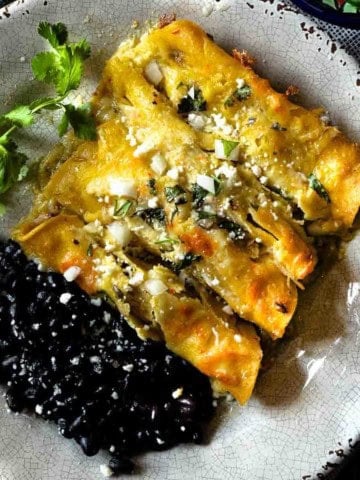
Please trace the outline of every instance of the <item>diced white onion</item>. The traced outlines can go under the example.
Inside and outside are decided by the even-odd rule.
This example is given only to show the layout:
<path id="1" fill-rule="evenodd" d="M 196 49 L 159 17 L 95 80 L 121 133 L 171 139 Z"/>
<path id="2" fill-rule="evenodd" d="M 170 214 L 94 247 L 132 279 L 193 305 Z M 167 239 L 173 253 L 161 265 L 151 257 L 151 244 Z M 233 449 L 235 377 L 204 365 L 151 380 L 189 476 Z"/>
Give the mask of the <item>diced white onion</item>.
<path id="1" fill-rule="evenodd" d="M 132 180 L 116 178 L 109 178 L 109 194 L 114 196 L 125 197 L 136 198 L 137 194 L 135 184 Z"/>
<path id="2" fill-rule="evenodd" d="M 197 178 L 196 183 L 201 187 L 207 191 L 215 195 L 215 183 L 213 178 L 207 175 L 205 175 L 199 174 L 201 175 L 197 175 Z"/>
<path id="3" fill-rule="evenodd" d="M 157 153 L 152 157 L 151 162 L 151 168 L 156 174 L 161 175 L 163 174 L 167 167 L 167 163 L 165 159 L 161 153 Z"/>
<path id="4" fill-rule="evenodd" d="M 110 234 L 113 238 L 121 247 L 125 247 L 130 241 L 131 237 L 131 233 L 128 227 L 125 223 L 116 221 L 108 225 L 107 228 Z"/>
<path id="5" fill-rule="evenodd" d="M 77 266 L 70 266 L 63 274 L 63 275 L 68 282 L 72 282 L 73 281 L 79 276 L 81 272 L 81 268 Z"/>
<path id="6" fill-rule="evenodd" d="M 215 149 L 215 156 L 220 159 L 224 160 L 228 159 L 233 161 L 237 161 L 239 156 L 239 145 L 236 145 L 227 157 L 226 153 L 225 155 L 225 145 L 224 141 L 220 139 L 216 139 L 214 143 Z"/>
<path id="7" fill-rule="evenodd" d="M 237 78 L 236 80 L 237 88 L 240 89 L 244 87 L 245 85 L 245 80 L 241 78 Z"/>
<path id="8" fill-rule="evenodd" d="M 147 292 L 154 296 L 155 296 L 159 295 L 163 293 L 167 290 L 167 286 L 161 280 L 157 279 L 150 279 L 145 282 L 144 286 Z"/>
<path id="9" fill-rule="evenodd" d="M 188 89 L 187 95 L 194 100 L 195 98 L 195 87 L 193 86 L 191 87 L 190 87 L 189 91 Z"/>
<path id="10" fill-rule="evenodd" d="M 189 113 L 188 118 L 188 122 L 190 126 L 197 130 L 201 130 L 205 127 L 206 123 L 205 119 L 204 119 L 203 115 L 194 113 Z"/>
<path id="11" fill-rule="evenodd" d="M 153 60 L 146 66 L 144 72 L 146 77 L 149 82 L 156 86 L 160 83 L 163 78 L 163 75 L 161 70 L 157 61 Z"/>
<path id="12" fill-rule="evenodd" d="M 216 139 L 214 143 L 215 149 L 215 156 L 220 159 L 227 159 L 226 154 L 225 156 L 224 145 L 221 139 Z"/>

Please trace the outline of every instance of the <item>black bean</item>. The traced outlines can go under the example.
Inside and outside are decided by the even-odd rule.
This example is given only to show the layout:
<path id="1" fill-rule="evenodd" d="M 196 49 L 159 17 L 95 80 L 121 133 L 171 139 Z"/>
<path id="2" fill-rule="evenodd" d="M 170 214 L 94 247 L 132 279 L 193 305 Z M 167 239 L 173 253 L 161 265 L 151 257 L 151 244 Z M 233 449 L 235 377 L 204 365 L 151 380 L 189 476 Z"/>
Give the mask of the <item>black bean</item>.
<path id="1" fill-rule="evenodd" d="M 5 384 L 9 382 L 6 398 L 9 408 L 17 412 L 27 409 L 36 412 L 37 416 L 54 421 L 63 437 L 77 440 L 86 455 L 94 455 L 102 448 L 109 450 L 113 457 L 108 465 L 114 473 L 132 473 L 135 464 L 127 457 L 149 450 L 163 450 L 181 442 L 201 442 L 203 424 L 213 416 L 212 393 L 208 379 L 183 360 L 171 353 L 159 342 L 140 340 L 119 313 L 104 301 L 99 306 L 74 283 L 68 283 L 61 274 L 40 272 L 34 262 L 28 261 L 16 243 L 11 241 L 0 244 L 0 381 Z M 64 292 L 71 295 L 67 302 L 61 304 L 60 297 Z M 176 399 L 171 395 L 179 388 L 183 389 L 182 395 Z"/>

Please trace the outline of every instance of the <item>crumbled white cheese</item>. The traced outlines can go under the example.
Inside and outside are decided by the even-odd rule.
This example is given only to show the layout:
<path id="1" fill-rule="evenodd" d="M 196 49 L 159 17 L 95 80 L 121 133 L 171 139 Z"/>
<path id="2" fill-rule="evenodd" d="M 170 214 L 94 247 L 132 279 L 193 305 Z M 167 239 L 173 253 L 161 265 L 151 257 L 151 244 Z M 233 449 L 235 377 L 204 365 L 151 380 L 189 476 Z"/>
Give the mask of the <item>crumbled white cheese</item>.
<path id="1" fill-rule="evenodd" d="M 172 397 L 175 399 L 179 398 L 183 393 L 183 389 L 184 388 L 180 387 L 178 388 L 174 391 L 172 393 Z"/>
<path id="2" fill-rule="evenodd" d="M 158 200 L 159 200 L 157 196 L 155 196 L 151 198 L 148 201 L 148 207 L 151 208 L 157 208 L 158 206 Z"/>
<path id="3" fill-rule="evenodd" d="M 43 411 L 43 406 L 38 404 L 35 407 L 35 411 L 38 415 L 42 415 Z"/>
<path id="4" fill-rule="evenodd" d="M 245 85 L 245 80 L 241 78 L 237 78 L 236 81 L 237 89 L 240 89 L 244 87 Z"/>
<path id="5" fill-rule="evenodd" d="M 121 197 L 122 196 L 135 198 L 137 194 L 136 189 L 135 182 L 131 179 L 122 178 L 111 175 L 107 175 L 107 176 L 96 178 L 90 181 L 86 187 L 86 191 L 90 194 L 94 194 L 98 197 L 105 195 L 109 195 Z"/>
<path id="6" fill-rule="evenodd" d="M 156 153 L 151 159 L 151 165 L 150 163 L 151 168 L 156 174 L 161 175 L 163 174 L 167 167 L 167 163 L 164 157 L 161 153 Z"/>
<path id="7" fill-rule="evenodd" d="M 251 168 L 251 170 L 255 176 L 260 177 L 262 174 L 262 169 L 257 165 L 253 165 Z"/>
<path id="8" fill-rule="evenodd" d="M 183 171 L 184 170 L 182 166 L 177 166 L 179 167 L 174 167 L 168 170 L 166 175 L 170 178 L 174 180 L 178 180 L 179 176 Z"/>
<path id="9" fill-rule="evenodd" d="M 134 134 L 134 129 L 133 127 L 129 127 L 128 134 L 126 136 L 126 140 L 128 140 L 130 145 L 131 146 L 133 147 L 137 145 L 137 140 Z"/>
<path id="10" fill-rule="evenodd" d="M 206 120 L 202 114 L 194 113 L 189 113 L 188 118 L 188 122 L 190 126 L 197 130 L 202 130 L 205 126 L 206 124 Z"/>
<path id="11" fill-rule="evenodd" d="M 150 279 L 145 282 L 144 287 L 147 292 L 154 296 L 160 295 L 160 294 L 164 293 L 167 289 L 167 288 L 166 284 L 159 279 Z"/>
<path id="12" fill-rule="evenodd" d="M 91 222 L 87 224 L 83 227 L 85 231 L 91 234 L 100 235 L 103 233 L 103 227 L 98 219 L 97 219 L 93 222 Z"/>
<path id="13" fill-rule="evenodd" d="M 234 340 L 238 343 L 240 343 L 242 340 L 242 338 L 240 334 L 235 334 L 234 336 Z"/>
<path id="14" fill-rule="evenodd" d="M 60 296 L 59 300 L 60 302 L 61 303 L 65 305 L 68 303 L 72 296 L 72 294 L 68 293 L 62 293 Z"/>
<path id="15" fill-rule="evenodd" d="M 139 157 L 149 152 L 154 149 L 155 146 L 154 143 L 153 139 L 150 137 L 147 139 L 136 148 L 133 154 L 135 157 Z"/>
<path id="16" fill-rule="evenodd" d="M 130 278 L 128 283 L 132 286 L 139 286 L 144 280 L 144 274 L 142 271 L 138 271 Z"/>
<path id="17" fill-rule="evenodd" d="M 91 297 L 90 303 L 95 306 L 100 307 L 102 303 L 102 299 L 99 297 L 93 297 L 92 299 Z"/>
<path id="18" fill-rule="evenodd" d="M 129 372 L 129 373 L 133 371 L 134 367 L 134 365 L 132 364 L 126 364 L 128 365 L 123 365 L 122 369 L 127 372 Z"/>
<path id="19" fill-rule="evenodd" d="M 210 115 L 213 120 L 216 128 L 222 132 L 226 135 L 231 135 L 233 132 L 234 128 L 229 124 L 224 116 L 220 113 L 214 113 Z"/>
<path id="20" fill-rule="evenodd" d="M 260 176 L 259 180 L 261 184 L 266 185 L 268 181 L 268 177 L 263 175 L 261 176 Z"/>
<path id="21" fill-rule="evenodd" d="M 81 273 L 81 268 L 77 266 L 70 266 L 63 274 L 63 275 L 68 282 L 71 282 L 75 280 Z"/>
<path id="22" fill-rule="evenodd" d="M 119 399 L 119 395 L 115 390 L 113 393 L 112 391 L 111 397 L 115 400 Z"/>
<path id="23" fill-rule="evenodd" d="M 218 176 L 220 175 L 224 175 L 227 179 L 231 180 L 235 180 L 235 179 L 237 175 L 237 169 L 229 163 L 225 162 L 223 162 L 220 167 L 215 170 L 215 174 Z"/>
<path id="24" fill-rule="evenodd" d="M 153 60 L 146 66 L 144 72 L 145 76 L 149 82 L 156 86 L 160 83 L 163 78 L 163 74 L 157 61 Z"/>

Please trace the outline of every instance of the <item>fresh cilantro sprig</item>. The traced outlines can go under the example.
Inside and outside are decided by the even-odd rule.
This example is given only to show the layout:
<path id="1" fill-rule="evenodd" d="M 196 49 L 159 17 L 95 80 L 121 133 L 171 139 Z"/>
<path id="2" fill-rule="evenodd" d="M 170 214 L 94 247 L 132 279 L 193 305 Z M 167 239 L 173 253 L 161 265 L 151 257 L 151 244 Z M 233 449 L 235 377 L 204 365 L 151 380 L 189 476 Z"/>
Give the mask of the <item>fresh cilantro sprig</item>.
<path id="1" fill-rule="evenodd" d="M 31 64 L 33 73 L 36 79 L 54 86 L 56 96 L 39 98 L 28 105 L 20 105 L 0 116 L 0 195 L 5 193 L 18 181 L 25 177 L 26 171 L 25 163 L 27 159 L 25 155 L 19 151 L 17 146 L 11 137 L 15 130 L 31 126 L 35 121 L 38 113 L 44 110 L 63 110 L 63 115 L 58 126 L 58 132 L 60 136 L 64 135 L 71 124 L 76 136 L 82 139 L 96 140 L 96 128 L 90 104 L 85 104 L 77 106 L 65 101 L 70 91 L 74 90 L 79 87 L 84 68 L 84 62 L 90 55 L 90 46 L 84 38 L 78 42 L 68 42 L 68 34 L 66 26 L 62 22 L 53 25 L 47 22 L 40 22 L 37 32 L 49 42 L 51 50 L 39 53 L 33 58 Z M 0 214 L 4 212 L 4 207 L 0 202 Z"/>

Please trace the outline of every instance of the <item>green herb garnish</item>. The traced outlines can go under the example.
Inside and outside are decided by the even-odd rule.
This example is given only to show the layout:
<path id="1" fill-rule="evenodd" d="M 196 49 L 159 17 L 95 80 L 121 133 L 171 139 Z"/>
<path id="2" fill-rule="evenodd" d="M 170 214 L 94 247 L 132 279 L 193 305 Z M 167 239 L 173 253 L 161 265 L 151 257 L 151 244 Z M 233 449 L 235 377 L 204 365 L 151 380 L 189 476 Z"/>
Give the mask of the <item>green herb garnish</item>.
<path id="1" fill-rule="evenodd" d="M 114 207 L 114 212 L 113 216 L 118 217 L 125 217 L 129 212 L 133 204 L 132 200 L 128 200 L 116 199 Z"/>
<path id="2" fill-rule="evenodd" d="M 165 223 L 166 219 L 164 210 L 161 208 L 148 208 L 146 209 L 142 209 L 136 212 L 137 213 L 135 214 L 141 218 L 153 228 L 157 226 L 165 226 Z"/>
<path id="3" fill-rule="evenodd" d="M 59 134 L 63 135 L 70 124 L 79 138 L 92 140 L 96 139 L 96 127 L 91 112 L 90 104 L 75 106 L 70 103 L 63 103 L 70 91 L 78 88 L 83 72 L 84 61 L 90 56 L 90 47 L 87 41 L 83 39 L 78 42 L 67 42 L 68 34 L 65 24 L 59 23 L 52 25 L 47 22 L 40 22 L 37 32 L 48 41 L 51 47 L 50 51 L 38 53 L 32 60 L 32 70 L 36 79 L 52 85 L 57 93 L 54 97 L 45 97 L 34 101 L 28 105 L 18 105 L 8 112 L 0 115 L 0 194 L 5 193 L 18 181 L 24 178 L 26 172 L 24 165 L 27 159 L 25 155 L 18 151 L 18 147 L 11 138 L 16 129 L 25 128 L 33 124 L 38 113 L 43 110 L 56 110 L 63 109 L 64 113 L 58 128 Z M 2 214 L 5 206 L 1 206 Z"/>
<path id="4" fill-rule="evenodd" d="M 89 257 L 93 256 L 93 244 L 90 243 L 87 250 L 87 256 L 89 256 Z"/>
<path id="5" fill-rule="evenodd" d="M 225 219 L 218 218 L 217 225 L 220 229 L 224 229 L 229 232 L 229 237 L 234 241 L 240 241 L 245 239 L 246 235 L 246 233 L 244 229 L 238 224 L 232 221 Z"/>
<path id="6" fill-rule="evenodd" d="M 178 273 L 183 269 L 188 267 L 193 264 L 193 263 L 201 260 L 202 259 L 201 255 L 196 254 L 191 252 L 187 252 L 181 260 L 175 264 L 173 264 L 173 270 L 177 273 Z"/>
<path id="7" fill-rule="evenodd" d="M 223 139 L 221 139 L 222 145 L 223 145 L 224 155 L 227 157 L 231 156 L 230 155 L 233 151 L 239 144 L 239 142 L 232 141 Z"/>
<path id="8" fill-rule="evenodd" d="M 179 101 L 181 102 L 178 105 L 178 113 L 182 114 L 186 113 L 204 111 L 207 107 L 207 103 L 203 96 L 202 92 L 200 88 L 193 86 L 193 96 L 189 95 L 189 93 Z"/>
<path id="9" fill-rule="evenodd" d="M 168 202 L 170 203 L 175 202 L 175 205 L 179 205 L 182 204 L 187 203 L 186 194 L 185 190 L 179 185 L 176 185 L 172 187 L 165 187 L 164 192 L 165 190 L 165 196 Z"/>
<path id="10" fill-rule="evenodd" d="M 236 100 L 242 101 L 245 100 L 251 96 L 252 91 L 250 86 L 246 84 L 240 88 L 238 88 L 225 100 L 224 104 L 227 108 L 233 106 Z"/>
<path id="11" fill-rule="evenodd" d="M 195 207 L 197 208 L 201 207 L 205 198 L 209 193 L 209 192 L 196 183 L 192 185 L 192 201 Z"/>
<path id="12" fill-rule="evenodd" d="M 332 202 L 331 201 L 327 191 L 321 183 L 313 173 L 312 173 L 308 176 L 309 182 L 309 186 L 322 198 L 328 203 Z"/>
<path id="13" fill-rule="evenodd" d="M 174 239 L 169 237 L 167 237 L 160 240 L 154 242 L 155 244 L 162 245 L 172 245 L 180 243 L 178 239 Z"/>
<path id="14" fill-rule="evenodd" d="M 155 195 L 157 194 L 156 187 L 156 180 L 154 178 L 150 178 L 147 183 L 147 184 L 149 188 L 150 194 Z"/>

